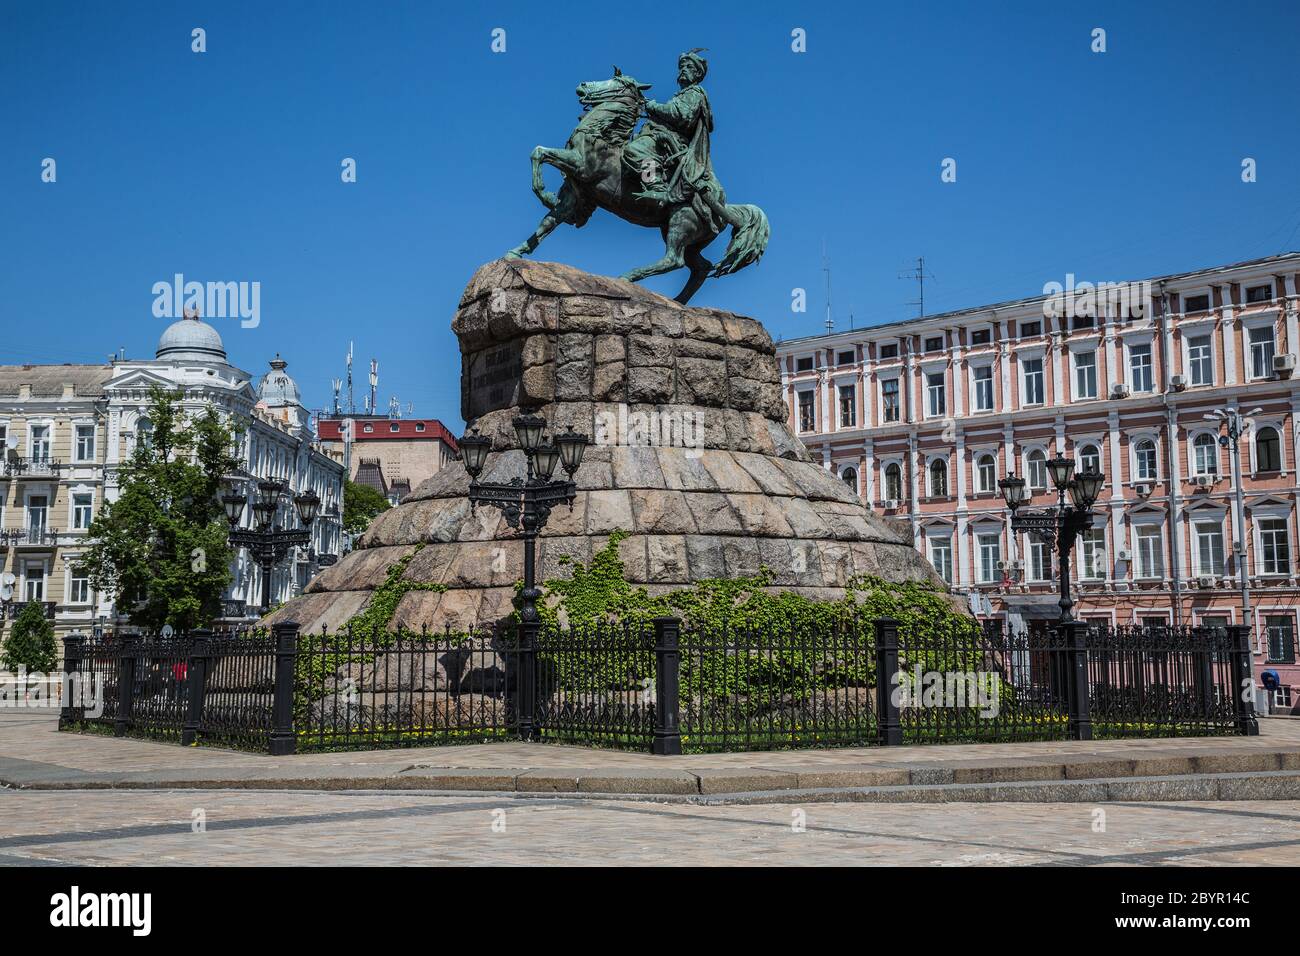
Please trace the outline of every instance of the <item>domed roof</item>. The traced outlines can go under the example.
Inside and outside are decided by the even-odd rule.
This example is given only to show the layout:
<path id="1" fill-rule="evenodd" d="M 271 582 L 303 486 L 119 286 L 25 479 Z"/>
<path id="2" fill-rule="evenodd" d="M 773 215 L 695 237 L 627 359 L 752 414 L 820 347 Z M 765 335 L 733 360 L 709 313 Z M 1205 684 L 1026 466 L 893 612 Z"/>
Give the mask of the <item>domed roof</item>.
<path id="1" fill-rule="evenodd" d="M 259 399 L 269 407 L 297 406 L 301 404 L 299 388 L 294 380 L 284 371 L 288 364 L 278 355 L 269 363 L 272 370 L 263 377 L 258 388 Z"/>
<path id="2" fill-rule="evenodd" d="M 194 315 L 188 314 L 183 318 L 175 322 L 166 329 L 160 339 L 156 353 L 157 359 L 166 360 L 214 362 L 226 363 L 227 357 L 221 337 L 215 329 Z"/>

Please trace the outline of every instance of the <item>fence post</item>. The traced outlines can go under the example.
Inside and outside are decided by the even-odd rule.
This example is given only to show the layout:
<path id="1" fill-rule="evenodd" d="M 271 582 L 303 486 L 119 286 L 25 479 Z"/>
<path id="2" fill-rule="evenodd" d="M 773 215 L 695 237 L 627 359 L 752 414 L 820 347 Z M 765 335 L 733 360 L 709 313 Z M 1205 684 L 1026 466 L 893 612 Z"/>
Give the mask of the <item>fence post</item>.
<path id="1" fill-rule="evenodd" d="M 272 727 L 269 740 L 269 753 L 278 756 L 296 753 L 296 737 L 293 711 L 299 625 L 295 620 L 272 625 L 275 646 L 274 689 L 272 716 Z"/>
<path id="2" fill-rule="evenodd" d="M 79 698 L 84 699 L 81 695 L 80 682 L 78 675 L 85 638 L 78 632 L 73 632 L 64 636 L 63 641 L 64 662 L 63 667 L 62 699 L 58 727 L 62 730 L 81 720 L 82 714 L 77 706 L 73 702 L 74 689 Z"/>
<path id="3" fill-rule="evenodd" d="M 211 630 L 202 629 L 194 631 L 187 657 L 184 682 L 186 708 L 181 741 L 182 745 L 189 746 L 195 744 L 202 724 L 205 692 L 208 649 L 208 642 L 211 635 Z"/>
<path id="4" fill-rule="evenodd" d="M 1063 626 L 1067 664 L 1068 712 L 1069 737 L 1074 740 L 1092 740 L 1093 736 L 1090 709 L 1090 689 L 1088 663 L 1088 636 L 1089 626 L 1086 622 L 1072 621 Z"/>
<path id="5" fill-rule="evenodd" d="M 679 648 L 680 620 L 674 617 L 659 617 L 654 619 L 656 664 L 656 694 L 652 752 L 657 755 L 680 755 L 682 751 L 680 728 L 680 709 L 679 676 L 680 652 Z"/>
<path id="6" fill-rule="evenodd" d="M 539 729 L 536 725 L 536 650 L 537 638 L 540 628 L 540 620 L 522 620 L 519 625 L 518 662 L 518 703 L 517 712 L 519 737 L 524 740 L 536 740 L 539 735 Z"/>
<path id="7" fill-rule="evenodd" d="M 114 736 L 124 737 L 131 725 L 135 687 L 135 679 L 138 636 L 133 634 L 123 634 L 119 640 L 118 675 L 118 695 L 117 710 L 114 725 Z"/>
<path id="8" fill-rule="evenodd" d="M 899 649 L 898 640 L 899 620 L 892 618 L 876 618 L 874 624 L 876 667 L 877 713 L 879 742 L 883 745 L 899 745 L 903 743 L 898 704 L 892 692 L 893 679 L 898 672 Z"/>
<path id="9" fill-rule="evenodd" d="M 1237 730 L 1240 735 L 1254 736 L 1260 734 L 1255 709 L 1255 690 L 1251 672 L 1251 628 L 1246 625 L 1229 625 L 1227 629 L 1231 651 L 1233 689 Z"/>

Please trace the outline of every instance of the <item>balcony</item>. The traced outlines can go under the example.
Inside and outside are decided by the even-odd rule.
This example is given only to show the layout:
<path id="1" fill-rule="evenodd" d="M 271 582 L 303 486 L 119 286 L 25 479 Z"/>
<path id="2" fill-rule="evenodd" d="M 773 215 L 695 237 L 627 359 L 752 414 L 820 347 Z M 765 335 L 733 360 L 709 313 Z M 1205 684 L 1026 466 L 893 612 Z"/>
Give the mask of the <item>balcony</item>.
<path id="1" fill-rule="evenodd" d="M 0 548 L 51 548 L 57 544 L 58 530 L 42 526 L 35 526 L 24 529 L 14 529 L 7 531 L 0 531 Z"/>
<path id="2" fill-rule="evenodd" d="M 0 471 L 4 477 L 19 479 L 36 480 L 58 480 L 61 476 L 63 464 L 59 461 L 43 457 L 32 458 L 18 457 L 11 457 L 4 461 Z"/>
<path id="3" fill-rule="evenodd" d="M 29 603 L 35 603 L 43 607 L 45 614 L 46 620 L 54 620 L 57 606 L 55 602 L 17 602 L 12 602 L 7 605 L 7 616 L 9 620 L 15 620 L 27 605 Z"/>

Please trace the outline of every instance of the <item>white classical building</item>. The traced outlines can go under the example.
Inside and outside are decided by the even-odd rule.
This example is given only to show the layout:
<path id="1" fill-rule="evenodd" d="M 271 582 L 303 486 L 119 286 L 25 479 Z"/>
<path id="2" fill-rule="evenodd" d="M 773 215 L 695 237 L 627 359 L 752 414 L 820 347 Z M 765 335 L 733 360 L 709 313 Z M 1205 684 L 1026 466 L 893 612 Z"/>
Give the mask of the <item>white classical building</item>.
<path id="1" fill-rule="evenodd" d="M 114 610 L 108 595 L 93 593 L 77 561 L 86 548 L 88 527 L 105 502 L 115 501 L 120 491 L 120 474 L 137 441 L 149 432 L 149 389 L 155 385 L 182 393 L 181 408 L 194 415 L 212 406 L 241 432 L 241 476 L 251 481 L 273 478 L 287 483 L 289 495 L 313 489 L 322 501 L 309 546 L 295 549 L 272 577 L 272 605 L 296 595 L 317 570 L 341 552 L 344 467 L 340 455 L 318 444 L 296 385 L 278 354 L 261 380 L 229 363 L 219 332 L 197 318 L 184 318 L 164 330 L 153 360 L 116 359 L 105 365 L 0 366 L 0 441 L 6 445 L 4 466 L 0 468 L 0 571 L 14 575 L 10 619 L 25 601 L 42 601 L 62 633 L 111 619 Z M 261 591 L 260 570 L 241 552 L 236 560 L 223 616 L 238 619 L 257 607 Z"/>

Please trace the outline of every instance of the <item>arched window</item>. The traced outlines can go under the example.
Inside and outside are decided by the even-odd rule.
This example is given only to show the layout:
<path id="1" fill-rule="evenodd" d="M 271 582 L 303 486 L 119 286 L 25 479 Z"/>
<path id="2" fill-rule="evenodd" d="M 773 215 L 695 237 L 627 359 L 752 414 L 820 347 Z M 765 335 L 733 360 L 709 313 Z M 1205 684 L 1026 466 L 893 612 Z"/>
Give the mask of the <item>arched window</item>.
<path id="1" fill-rule="evenodd" d="M 1195 438 L 1193 443 L 1194 467 L 1194 474 L 1198 476 L 1206 475 L 1213 476 L 1218 475 L 1218 453 L 1216 439 L 1212 434 L 1202 433 Z"/>
<path id="2" fill-rule="evenodd" d="M 1155 442 L 1150 439 L 1141 439 L 1135 447 L 1135 476 L 1137 480 L 1154 481 L 1157 477 L 1157 453 Z"/>
<path id="3" fill-rule="evenodd" d="M 992 493 L 996 491 L 996 462 L 994 456 L 990 454 L 984 454 L 977 461 L 977 488 L 980 493 Z"/>
<path id="4" fill-rule="evenodd" d="M 1281 471 L 1281 460 L 1280 437 L 1278 431 L 1272 427 L 1263 427 L 1257 432 L 1255 441 L 1256 451 L 1256 472 Z"/>
<path id="5" fill-rule="evenodd" d="M 843 470 L 841 474 L 841 480 L 856 494 L 858 491 L 858 475 L 856 469 L 849 467 Z"/>
<path id="6" fill-rule="evenodd" d="M 1101 472 L 1100 464 L 1101 460 L 1099 448 L 1095 445 L 1089 444 L 1081 447 L 1079 451 L 1078 468 L 1079 472 L 1088 472 L 1097 473 Z"/>
<path id="7" fill-rule="evenodd" d="M 902 500 L 902 483 L 901 468 L 899 464 L 895 462 L 888 465 L 885 470 L 885 499 Z"/>
<path id="8" fill-rule="evenodd" d="M 151 446 L 152 438 L 152 425 L 151 420 L 145 417 L 138 418 L 136 429 L 136 440 L 139 447 L 148 448 Z"/>
<path id="9" fill-rule="evenodd" d="M 935 497 L 946 497 L 948 493 L 948 475 L 946 462 L 940 459 L 932 462 L 929 467 L 930 485 L 930 496 Z"/>
<path id="10" fill-rule="evenodd" d="M 1033 450 L 1027 456 L 1028 483 L 1031 489 L 1038 490 L 1043 490 L 1047 489 L 1048 478 L 1045 453 L 1040 450 Z"/>

